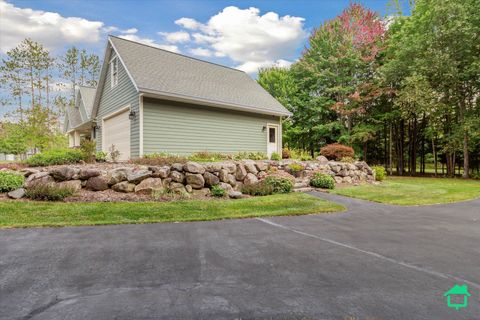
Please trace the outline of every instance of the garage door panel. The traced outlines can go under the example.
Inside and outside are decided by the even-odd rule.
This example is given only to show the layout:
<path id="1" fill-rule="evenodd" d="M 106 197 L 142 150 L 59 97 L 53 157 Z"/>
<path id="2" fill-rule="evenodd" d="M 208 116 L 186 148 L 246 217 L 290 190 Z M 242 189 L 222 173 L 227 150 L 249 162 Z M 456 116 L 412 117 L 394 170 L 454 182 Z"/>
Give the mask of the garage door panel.
<path id="1" fill-rule="evenodd" d="M 128 115 L 128 110 L 119 114 L 104 120 L 104 142 L 103 151 L 108 152 L 112 144 L 116 146 L 115 147 L 120 153 L 119 160 L 128 160 L 130 157 L 130 121 Z"/>

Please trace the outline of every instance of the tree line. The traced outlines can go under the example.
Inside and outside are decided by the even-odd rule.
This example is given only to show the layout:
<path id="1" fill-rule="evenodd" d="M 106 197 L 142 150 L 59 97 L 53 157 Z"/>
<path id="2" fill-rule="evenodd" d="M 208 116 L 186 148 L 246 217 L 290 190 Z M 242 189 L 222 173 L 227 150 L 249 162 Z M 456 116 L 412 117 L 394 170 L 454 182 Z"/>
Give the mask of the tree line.
<path id="1" fill-rule="evenodd" d="M 461 171 L 464 177 L 479 171 L 480 161 L 480 15 L 480 2 L 476 0 L 418 0 L 411 4 L 410 15 L 403 15 L 400 10 L 385 18 L 359 4 L 352 4 L 338 16 L 315 29 L 311 34 L 300 59 L 289 68 L 273 67 L 259 70 L 258 82 L 292 112 L 294 116 L 284 121 L 284 141 L 287 147 L 309 151 L 313 155 L 324 145 L 335 142 L 352 146 L 363 160 L 376 164 L 383 164 L 390 174 L 413 175 L 426 172 L 428 166 L 432 164 L 435 176 L 443 172 L 450 177 Z"/>
<path id="2" fill-rule="evenodd" d="M 101 66 L 99 57 L 95 54 L 73 47 L 69 48 L 66 52 L 56 57 L 40 43 L 27 38 L 6 53 L 0 64 L 1 105 L 9 108 L 9 112 L 4 112 L 3 121 L 0 122 L 0 153 L 23 155 L 29 151 L 39 151 L 60 146 L 66 146 L 66 137 L 62 134 L 61 121 L 67 108 L 75 105 L 75 93 L 78 86 L 96 86 Z"/>

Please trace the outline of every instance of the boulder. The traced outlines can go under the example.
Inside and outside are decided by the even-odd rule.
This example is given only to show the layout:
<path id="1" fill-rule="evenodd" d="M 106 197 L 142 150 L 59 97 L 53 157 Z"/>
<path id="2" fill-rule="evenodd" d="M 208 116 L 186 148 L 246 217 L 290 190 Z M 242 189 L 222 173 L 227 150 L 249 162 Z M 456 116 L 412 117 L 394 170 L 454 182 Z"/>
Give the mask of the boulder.
<path id="1" fill-rule="evenodd" d="M 171 165 L 171 169 L 177 171 L 181 172 L 182 170 L 183 172 L 183 164 L 181 163 L 174 163 Z"/>
<path id="2" fill-rule="evenodd" d="M 187 162 L 183 167 L 184 171 L 187 172 L 195 174 L 201 174 L 205 173 L 205 168 L 201 165 L 195 162 Z"/>
<path id="3" fill-rule="evenodd" d="M 344 177 L 348 176 L 348 170 L 344 169 L 342 169 L 336 174 L 339 176 Z"/>
<path id="4" fill-rule="evenodd" d="M 203 176 L 205 181 L 205 185 L 210 187 L 214 185 L 217 185 L 220 181 L 219 177 L 209 172 L 205 172 Z"/>
<path id="5" fill-rule="evenodd" d="M 178 171 L 171 171 L 170 176 L 171 180 L 175 182 L 182 183 L 183 183 L 185 179 L 185 175 L 182 173 Z"/>
<path id="6" fill-rule="evenodd" d="M 164 188 L 169 188 L 169 186 L 172 181 L 172 179 L 170 178 L 165 178 L 167 179 L 162 179 L 162 183 Z"/>
<path id="7" fill-rule="evenodd" d="M 235 186 L 232 188 L 236 191 L 242 191 L 244 185 L 243 182 L 237 182 Z"/>
<path id="8" fill-rule="evenodd" d="M 64 166 L 60 167 L 54 168 L 50 170 L 50 175 L 55 179 L 59 181 L 65 181 L 70 180 L 74 177 L 73 176 L 79 171 L 75 169 L 68 166 Z"/>
<path id="9" fill-rule="evenodd" d="M 258 171 L 264 171 L 268 170 L 268 163 L 263 161 L 256 161 L 255 164 Z"/>
<path id="10" fill-rule="evenodd" d="M 220 181 L 224 182 L 228 182 L 228 178 L 229 172 L 227 169 L 221 169 L 219 172 L 219 177 Z"/>
<path id="11" fill-rule="evenodd" d="M 234 191 L 232 186 L 229 184 L 222 182 L 220 182 L 218 186 L 224 190 L 228 193 L 232 192 L 233 191 Z"/>
<path id="12" fill-rule="evenodd" d="M 147 178 L 139 183 L 139 184 L 135 186 L 135 193 L 150 194 L 155 191 L 159 191 L 163 190 L 163 184 L 161 178 Z"/>
<path id="13" fill-rule="evenodd" d="M 37 173 L 36 173 L 29 175 L 27 179 L 26 178 L 26 182 L 29 182 L 34 180 L 43 178 L 47 176 L 51 176 L 49 174 L 49 172 L 39 172 Z"/>
<path id="14" fill-rule="evenodd" d="M 352 183 L 353 181 L 351 177 L 349 176 L 347 176 L 343 178 L 343 182 L 346 183 Z"/>
<path id="15" fill-rule="evenodd" d="M 113 190 L 117 192 L 130 193 L 134 191 L 136 186 L 136 185 L 127 181 L 123 181 L 116 184 L 111 187 L 112 189 Z"/>
<path id="16" fill-rule="evenodd" d="M 168 177 L 170 173 L 170 167 L 168 166 L 160 166 L 162 167 L 156 166 L 151 166 L 147 168 L 149 169 L 148 170 L 152 171 L 152 177 L 158 178 L 162 178 L 163 179 Z"/>
<path id="17" fill-rule="evenodd" d="M 238 163 L 236 167 L 236 172 L 235 174 L 236 180 L 243 181 L 247 174 L 247 172 L 244 165 L 242 163 Z"/>
<path id="18" fill-rule="evenodd" d="M 231 185 L 234 186 L 238 183 L 236 180 L 235 176 L 232 174 L 228 174 L 227 176 L 227 180 L 226 182 Z"/>
<path id="19" fill-rule="evenodd" d="M 18 188 L 18 189 L 11 191 L 7 193 L 8 197 L 14 199 L 19 199 L 24 197 L 25 195 L 25 189 L 23 188 Z"/>
<path id="20" fill-rule="evenodd" d="M 244 164 L 245 168 L 248 173 L 251 173 L 255 175 L 258 173 L 258 170 L 256 166 L 254 161 L 246 161 Z"/>
<path id="21" fill-rule="evenodd" d="M 226 163 L 222 163 L 222 169 L 224 169 L 228 171 L 228 173 L 233 174 L 235 173 L 237 169 L 235 163 L 231 162 L 224 162 Z"/>
<path id="22" fill-rule="evenodd" d="M 100 170 L 94 169 L 80 169 L 77 176 L 78 176 L 78 179 L 82 180 L 86 180 L 92 177 L 100 176 L 102 172 Z"/>
<path id="23" fill-rule="evenodd" d="M 264 171 L 260 171 L 257 175 L 257 178 L 260 179 L 264 179 L 268 174 Z"/>
<path id="24" fill-rule="evenodd" d="M 335 176 L 334 179 L 336 183 L 342 183 L 343 182 L 343 178 L 338 176 Z"/>
<path id="25" fill-rule="evenodd" d="M 317 157 L 316 160 L 322 164 L 324 164 L 328 163 L 328 159 L 325 156 L 321 155 Z"/>
<path id="26" fill-rule="evenodd" d="M 30 168 L 25 168 L 20 171 L 24 176 L 24 177 L 28 177 L 33 174 L 39 173 L 40 171 L 36 169 Z"/>
<path id="27" fill-rule="evenodd" d="M 169 190 L 176 193 L 183 193 L 187 192 L 184 185 L 181 183 L 175 182 L 171 182 L 169 186 Z"/>
<path id="28" fill-rule="evenodd" d="M 185 189 L 188 193 L 192 193 L 193 189 L 191 185 L 185 185 Z"/>
<path id="29" fill-rule="evenodd" d="M 132 183 L 137 184 L 143 180 L 149 177 L 152 173 L 151 171 L 147 170 L 137 170 L 139 171 L 135 171 L 127 172 L 127 178 L 128 182 Z"/>
<path id="30" fill-rule="evenodd" d="M 203 188 L 201 189 L 191 191 L 193 192 L 191 193 L 195 196 L 205 196 L 209 195 L 211 191 L 209 191 L 211 190 L 207 188 Z"/>
<path id="31" fill-rule="evenodd" d="M 186 183 L 192 186 L 193 189 L 199 189 L 203 188 L 205 184 L 205 180 L 203 176 L 202 175 L 198 173 L 198 174 L 187 173 L 186 178 Z"/>
<path id="32" fill-rule="evenodd" d="M 106 177 L 107 183 L 110 185 L 116 184 L 123 181 L 127 180 L 127 173 L 131 172 L 132 170 L 131 168 L 121 167 L 122 168 L 118 168 L 108 171 Z"/>
<path id="33" fill-rule="evenodd" d="M 222 170 L 222 164 L 218 162 L 213 163 L 205 164 L 205 170 L 208 172 L 212 172 L 210 173 L 216 172 L 220 172 L 218 171 Z"/>
<path id="34" fill-rule="evenodd" d="M 28 177 L 24 184 L 24 185 L 27 189 L 35 185 L 42 184 L 42 185 L 47 184 L 52 184 L 55 182 L 54 178 L 50 176 L 48 172 L 38 172 L 40 173 L 33 174 Z"/>
<path id="35" fill-rule="evenodd" d="M 248 173 L 243 181 L 244 185 L 250 185 L 254 184 L 258 182 L 258 179 L 255 174 L 252 173 Z"/>
<path id="36" fill-rule="evenodd" d="M 82 181 L 77 179 L 78 180 L 73 180 L 65 181 L 57 183 L 58 186 L 63 187 L 67 187 L 74 190 L 76 192 L 82 189 Z"/>
<path id="37" fill-rule="evenodd" d="M 238 191 L 232 191 L 228 193 L 228 196 L 233 199 L 239 199 L 243 197 L 243 196 L 242 192 Z"/>
<path id="38" fill-rule="evenodd" d="M 100 176 L 96 177 L 92 177 L 88 179 L 85 187 L 90 190 L 97 191 L 102 191 L 108 189 L 108 185 L 107 181 L 104 177 Z"/>

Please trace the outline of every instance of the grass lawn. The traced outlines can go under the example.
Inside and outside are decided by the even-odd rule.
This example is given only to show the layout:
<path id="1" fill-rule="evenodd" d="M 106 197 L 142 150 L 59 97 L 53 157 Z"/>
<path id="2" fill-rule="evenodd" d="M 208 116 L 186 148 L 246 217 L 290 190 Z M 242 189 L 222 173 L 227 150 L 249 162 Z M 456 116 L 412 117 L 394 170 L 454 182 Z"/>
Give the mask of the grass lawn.
<path id="1" fill-rule="evenodd" d="M 95 225 L 164 222 L 211 220 L 286 215 L 297 215 L 339 211 L 344 210 L 343 206 L 301 193 L 292 193 L 228 201 L 224 200 L 190 200 L 166 202 L 152 202 L 134 203 L 130 202 L 102 203 L 74 203 L 52 202 L 0 201 L 0 228 L 26 227 Z"/>
<path id="2" fill-rule="evenodd" d="M 332 193 L 378 202 L 399 205 L 421 205 L 445 203 L 474 199 L 480 196 L 480 181 L 445 178 L 422 178 L 400 177 L 390 177 L 379 185 L 364 185 L 353 187 L 340 188 L 332 191 Z"/>

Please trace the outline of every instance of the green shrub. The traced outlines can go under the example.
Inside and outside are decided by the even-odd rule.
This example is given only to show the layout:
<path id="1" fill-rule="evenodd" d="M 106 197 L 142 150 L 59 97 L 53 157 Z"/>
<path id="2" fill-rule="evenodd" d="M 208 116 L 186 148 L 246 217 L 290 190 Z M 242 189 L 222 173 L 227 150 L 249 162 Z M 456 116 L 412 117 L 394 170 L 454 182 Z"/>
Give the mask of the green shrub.
<path id="1" fill-rule="evenodd" d="M 96 144 L 94 140 L 83 140 L 80 145 L 80 149 L 83 153 L 85 162 L 89 163 L 93 163 L 95 160 L 95 156 Z"/>
<path id="2" fill-rule="evenodd" d="M 303 165 L 296 163 L 291 163 L 293 164 L 289 164 L 288 167 L 289 171 L 293 172 L 293 173 L 301 171 L 305 169 Z"/>
<path id="3" fill-rule="evenodd" d="M 217 185 L 215 185 L 211 187 L 211 192 L 212 196 L 217 197 L 224 197 L 226 195 L 226 191 L 224 189 Z"/>
<path id="4" fill-rule="evenodd" d="M 274 151 L 271 155 L 270 159 L 273 160 L 277 161 L 281 160 L 281 158 L 279 154 L 275 152 Z"/>
<path id="5" fill-rule="evenodd" d="M 292 150 L 291 154 L 291 158 L 296 160 L 307 161 L 312 160 L 312 157 L 310 153 L 303 150 Z"/>
<path id="6" fill-rule="evenodd" d="M 96 152 L 95 156 L 95 160 L 98 162 L 106 162 L 107 158 L 107 153 L 102 151 L 97 151 L 99 152 Z"/>
<path id="7" fill-rule="evenodd" d="M 268 176 L 262 181 L 264 181 L 266 185 L 271 187 L 274 194 L 279 193 L 290 193 L 292 190 L 294 186 L 293 182 L 290 179 L 282 177 L 276 176 Z"/>
<path id="8" fill-rule="evenodd" d="M 19 188 L 23 185 L 24 181 L 24 177 L 21 175 L 16 173 L 3 171 L 0 171 L 0 192 L 8 192 Z"/>
<path id="9" fill-rule="evenodd" d="M 25 163 L 29 166 L 46 166 L 53 165 L 70 164 L 77 163 L 85 159 L 84 153 L 78 149 L 52 149 L 54 150 L 47 151 L 34 155 L 26 160 L 25 159 Z"/>
<path id="10" fill-rule="evenodd" d="M 58 201 L 62 200 L 65 198 L 71 196 L 75 194 L 75 189 L 65 186 L 60 186 L 53 184 L 42 184 L 38 183 L 26 189 L 26 197 L 27 197 L 33 200 L 37 200 Z"/>
<path id="11" fill-rule="evenodd" d="M 476 179 L 480 180 L 480 172 L 474 172 L 476 173 L 472 173 L 471 176 L 472 179 Z"/>
<path id="12" fill-rule="evenodd" d="M 320 154 L 324 156 L 328 159 L 331 160 L 331 159 L 339 161 L 343 158 L 348 157 L 354 157 L 354 151 L 351 147 L 337 143 L 333 143 L 333 144 L 326 145 L 325 147 L 321 148 L 320 153 Z"/>
<path id="13" fill-rule="evenodd" d="M 384 167 L 382 166 L 373 166 L 372 169 L 375 173 L 375 179 L 378 181 L 383 181 L 385 179 L 386 175 L 386 171 Z"/>
<path id="14" fill-rule="evenodd" d="M 335 187 L 335 181 L 330 175 L 317 172 L 310 181 L 310 185 L 317 188 L 334 189 Z"/>
<path id="15" fill-rule="evenodd" d="M 274 189 L 272 185 L 267 184 L 265 180 L 262 180 L 254 184 L 248 185 L 244 185 L 242 188 L 242 193 L 247 194 L 254 196 L 262 196 L 271 195 L 274 193 Z"/>
<path id="16" fill-rule="evenodd" d="M 287 159 L 291 158 L 292 154 L 291 150 L 287 148 L 283 148 L 282 151 L 282 157 L 283 159 Z"/>
<path id="17" fill-rule="evenodd" d="M 186 157 L 178 156 L 180 155 L 171 154 L 164 152 L 158 153 L 148 154 L 138 158 L 133 159 L 129 162 L 136 164 L 157 166 L 170 165 L 174 163 L 185 163 L 188 161 Z"/>
<path id="18" fill-rule="evenodd" d="M 267 159 L 267 155 L 265 153 L 261 152 L 240 152 L 233 156 L 234 161 L 235 160 L 263 160 Z"/>

